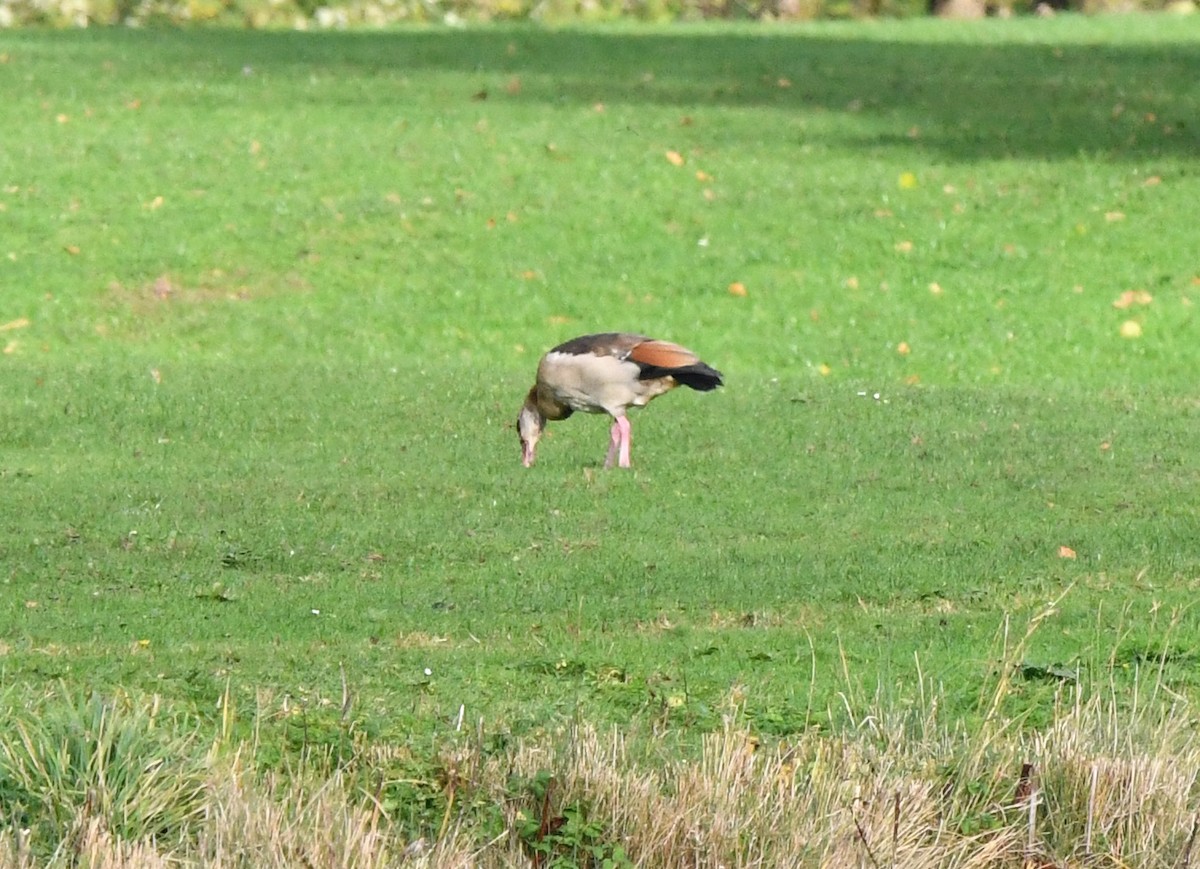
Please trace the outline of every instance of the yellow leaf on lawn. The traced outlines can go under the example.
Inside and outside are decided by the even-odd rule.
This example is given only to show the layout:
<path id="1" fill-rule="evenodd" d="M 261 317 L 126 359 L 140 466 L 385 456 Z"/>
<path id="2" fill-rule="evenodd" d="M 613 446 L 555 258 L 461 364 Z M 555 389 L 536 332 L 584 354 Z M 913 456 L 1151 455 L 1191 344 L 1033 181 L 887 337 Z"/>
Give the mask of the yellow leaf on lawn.
<path id="1" fill-rule="evenodd" d="M 740 282 L 732 282 L 728 288 L 728 292 L 732 295 L 740 297 L 744 297 L 748 295 L 747 290 L 744 284 Z"/>
<path id="2" fill-rule="evenodd" d="M 935 282 L 931 282 L 929 285 L 929 290 L 932 295 L 937 296 L 941 296 L 944 292 L 942 288 L 939 283 Z"/>
<path id="3" fill-rule="evenodd" d="M 908 253 L 912 251 L 914 246 L 912 241 L 904 240 L 899 242 L 894 245 L 894 249 L 898 252 L 903 253 Z"/>
<path id="4" fill-rule="evenodd" d="M 673 166 L 680 166 L 684 165 L 685 161 L 684 157 L 679 152 L 672 150 L 667 150 L 665 153 L 666 158 Z"/>
<path id="5" fill-rule="evenodd" d="M 1120 333 L 1121 337 L 1129 339 L 1135 339 L 1140 337 L 1143 331 L 1141 324 L 1134 320 L 1127 320 L 1120 325 Z"/>
<path id="6" fill-rule="evenodd" d="M 144 205 L 145 208 L 149 210 L 156 210 L 164 204 L 164 198 L 160 195 Z"/>
<path id="7" fill-rule="evenodd" d="M 1135 305 L 1148 305 L 1153 301 L 1153 297 L 1150 293 L 1143 289 L 1136 290 L 1125 290 L 1111 305 L 1117 309 L 1125 309 Z"/>
<path id="8" fill-rule="evenodd" d="M 1064 545 L 1059 547 L 1058 556 L 1065 559 L 1077 559 L 1077 553 L 1070 547 Z"/>
<path id="9" fill-rule="evenodd" d="M 912 172 L 904 172 L 900 174 L 898 181 L 898 186 L 902 189 L 908 190 L 915 189 L 918 185 L 918 181 L 916 175 Z"/>
<path id="10" fill-rule="evenodd" d="M 1105 220 L 1108 222 L 1117 222 L 1125 219 L 1125 213 L 1118 211 L 1105 212 Z"/>
<path id="11" fill-rule="evenodd" d="M 708 173 L 701 170 L 697 170 L 695 174 L 696 179 L 701 182 L 710 182 L 713 180 L 712 176 Z"/>
<path id="12" fill-rule="evenodd" d="M 818 367 L 818 371 L 821 376 L 828 376 L 831 374 L 832 370 L 830 366 L 824 363 L 823 363 Z"/>
<path id="13" fill-rule="evenodd" d="M 905 341 L 901 341 L 897 346 L 897 352 L 899 355 L 906 356 L 911 353 L 911 348 L 909 344 Z"/>
<path id="14" fill-rule="evenodd" d="M 8 331 L 25 328 L 31 325 L 31 321 L 26 317 L 22 317 L 2 324 L 0 324 L 0 332 Z"/>

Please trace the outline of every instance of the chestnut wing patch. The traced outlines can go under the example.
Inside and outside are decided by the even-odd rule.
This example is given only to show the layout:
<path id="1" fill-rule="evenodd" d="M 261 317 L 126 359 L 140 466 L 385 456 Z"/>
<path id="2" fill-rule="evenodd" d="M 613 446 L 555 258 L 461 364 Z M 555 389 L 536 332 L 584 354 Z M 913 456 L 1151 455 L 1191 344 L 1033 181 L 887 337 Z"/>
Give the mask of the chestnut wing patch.
<path id="1" fill-rule="evenodd" d="M 641 366 L 666 372 L 672 369 L 687 367 L 700 361 L 698 357 L 689 350 L 671 342 L 656 340 L 646 340 L 633 347 L 628 358 Z"/>

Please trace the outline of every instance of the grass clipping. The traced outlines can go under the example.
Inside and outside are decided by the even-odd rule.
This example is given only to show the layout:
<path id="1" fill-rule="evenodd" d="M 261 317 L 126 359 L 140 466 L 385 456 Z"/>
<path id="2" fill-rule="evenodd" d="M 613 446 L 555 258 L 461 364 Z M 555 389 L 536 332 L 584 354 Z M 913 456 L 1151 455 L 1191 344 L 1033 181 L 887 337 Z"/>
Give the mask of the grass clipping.
<path id="1" fill-rule="evenodd" d="M 767 746 L 731 715 L 722 731 L 705 736 L 697 756 L 652 765 L 633 759 L 628 736 L 579 725 L 560 737 L 487 752 L 480 734 L 452 734 L 429 774 L 444 797 L 444 821 L 419 835 L 394 823 L 369 783 L 372 770 L 387 769 L 391 746 L 363 746 L 351 763 L 286 774 L 257 772 L 235 751 L 202 744 L 192 731 L 171 730 L 150 705 L 58 698 L 67 710 L 35 728 L 20 718 L 0 736 L 0 865 L 121 867 L 188 866 L 582 866 L 846 866 L 967 867 L 1091 865 L 1187 866 L 1194 844 L 1200 745 L 1187 711 L 1171 704 L 1110 696 L 1060 707 L 1047 728 L 1025 733 L 996 718 L 970 734 L 940 724 L 933 701 L 920 710 L 864 715 L 836 734 L 814 731 Z"/>

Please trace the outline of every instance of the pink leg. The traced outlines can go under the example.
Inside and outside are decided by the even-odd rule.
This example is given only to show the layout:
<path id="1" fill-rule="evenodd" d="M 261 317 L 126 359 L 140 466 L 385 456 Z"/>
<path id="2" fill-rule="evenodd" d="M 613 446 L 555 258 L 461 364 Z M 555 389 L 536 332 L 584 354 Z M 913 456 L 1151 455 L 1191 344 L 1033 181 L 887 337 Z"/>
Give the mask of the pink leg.
<path id="1" fill-rule="evenodd" d="M 621 439 L 619 447 L 619 467 L 623 468 L 627 468 L 631 467 L 630 451 L 631 449 L 631 425 L 627 417 L 623 416 L 617 420 L 616 424 L 620 430 Z"/>
<path id="2" fill-rule="evenodd" d="M 621 441 L 621 435 L 619 422 L 615 420 L 610 431 L 610 443 L 604 466 L 606 468 L 612 468 L 617 457 Z"/>

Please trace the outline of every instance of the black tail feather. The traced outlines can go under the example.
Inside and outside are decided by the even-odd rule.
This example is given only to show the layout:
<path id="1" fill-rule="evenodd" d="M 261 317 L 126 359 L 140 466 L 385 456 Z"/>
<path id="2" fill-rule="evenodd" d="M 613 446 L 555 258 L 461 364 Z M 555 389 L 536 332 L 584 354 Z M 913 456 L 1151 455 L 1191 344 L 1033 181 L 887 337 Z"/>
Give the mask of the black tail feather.
<path id="1" fill-rule="evenodd" d="M 643 380 L 655 379 L 666 376 L 670 376 L 680 383 L 698 391 L 709 391 L 723 385 L 723 378 L 720 372 L 702 362 L 698 362 L 692 365 L 676 368 L 665 368 L 650 366 L 643 366 L 639 376 Z"/>

